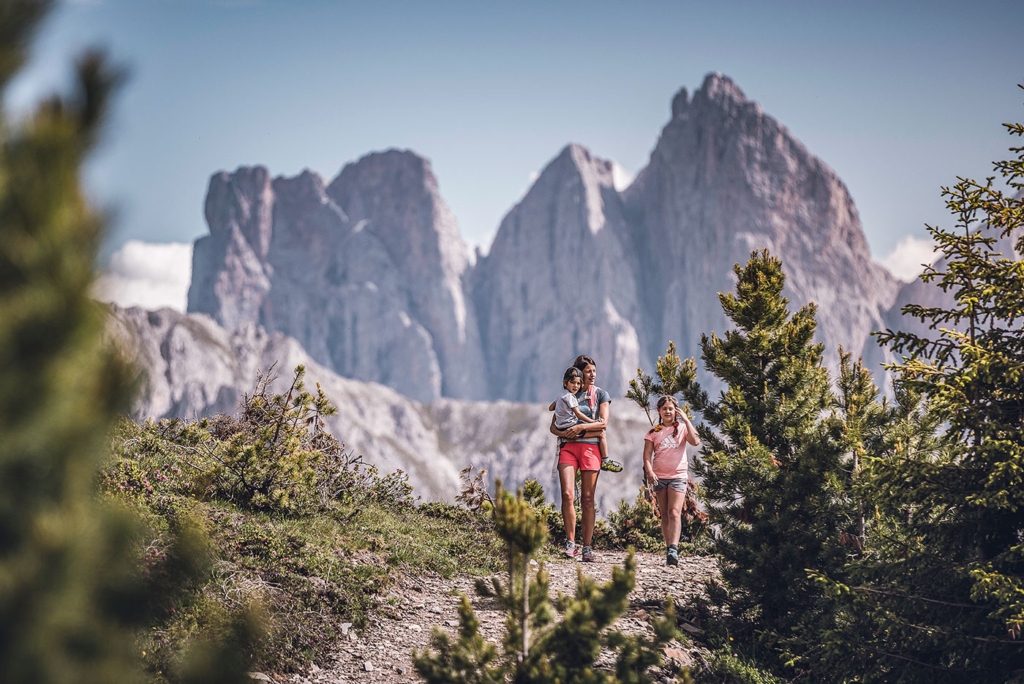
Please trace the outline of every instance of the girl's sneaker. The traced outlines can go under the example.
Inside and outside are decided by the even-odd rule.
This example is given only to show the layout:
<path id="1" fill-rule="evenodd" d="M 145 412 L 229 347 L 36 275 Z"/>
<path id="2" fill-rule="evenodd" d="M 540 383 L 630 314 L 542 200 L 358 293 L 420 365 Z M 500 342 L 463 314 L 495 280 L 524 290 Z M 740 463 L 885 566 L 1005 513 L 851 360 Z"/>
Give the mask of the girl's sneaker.
<path id="1" fill-rule="evenodd" d="M 579 552 L 579 547 L 572 541 L 567 540 L 563 553 L 567 558 L 571 559 L 575 559 Z"/>
<path id="2" fill-rule="evenodd" d="M 618 462 L 610 459 L 602 460 L 601 466 L 601 470 L 605 471 L 614 472 L 621 472 L 623 469 L 622 465 Z"/>
<path id="3" fill-rule="evenodd" d="M 679 561 L 678 557 L 678 553 L 677 549 L 673 547 L 669 547 L 667 551 L 666 558 L 666 566 L 678 566 Z"/>
<path id="4" fill-rule="evenodd" d="M 595 558 L 591 546 L 583 546 L 582 559 L 581 557 L 582 562 L 594 562 Z"/>

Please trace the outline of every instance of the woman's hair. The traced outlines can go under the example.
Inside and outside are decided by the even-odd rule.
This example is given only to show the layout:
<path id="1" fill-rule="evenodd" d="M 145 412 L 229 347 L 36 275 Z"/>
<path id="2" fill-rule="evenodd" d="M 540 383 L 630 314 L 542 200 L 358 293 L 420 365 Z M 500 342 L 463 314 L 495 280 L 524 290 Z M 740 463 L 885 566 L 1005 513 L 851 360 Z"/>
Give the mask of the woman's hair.
<path id="1" fill-rule="evenodd" d="M 573 367 L 578 369 L 581 371 L 585 369 L 587 365 L 593 365 L 596 369 L 596 363 L 590 356 L 584 355 L 578 355 L 573 363 Z"/>
<path id="2" fill-rule="evenodd" d="M 660 410 L 666 403 L 671 402 L 678 409 L 678 401 L 673 395 L 664 395 L 659 398 L 656 406 L 660 413 Z M 673 437 L 678 437 L 678 419 L 673 427 Z M 659 424 L 663 424 L 663 423 L 659 415 Z M 648 432 L 653 432 L 654 428 L 653 428 Z"/>
<path id="3" fill-rule="evenodd" d="M 571 380 L 575 378 L 582 380 L 582 371 L 574 366 L 571 366 L 564 371 L 563 378 L 563 388 Z"/>

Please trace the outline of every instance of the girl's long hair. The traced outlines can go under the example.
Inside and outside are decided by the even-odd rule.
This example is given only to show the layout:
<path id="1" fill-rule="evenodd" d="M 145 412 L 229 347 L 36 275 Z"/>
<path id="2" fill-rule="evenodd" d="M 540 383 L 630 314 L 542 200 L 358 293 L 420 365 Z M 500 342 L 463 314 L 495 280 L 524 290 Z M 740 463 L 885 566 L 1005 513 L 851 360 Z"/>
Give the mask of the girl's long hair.
<path id="1" fill-rule="evenodd" d="M 660 410 L 666 403 L 671 401 L 676 408 L 678 408 L 678 402 L 674 396 L 670 395 L 665 395 L 660 397 L 657 403 L 657 409 L 659 412 L 659 425 L 664 425 L 660 414 Z M 677 419 L 673 427 L 673 436 L 675 439 L 678 435 L 679 423 Z M 652 427 L 649 431 L 649 434 L 654 432 L 655 428 Z"/>

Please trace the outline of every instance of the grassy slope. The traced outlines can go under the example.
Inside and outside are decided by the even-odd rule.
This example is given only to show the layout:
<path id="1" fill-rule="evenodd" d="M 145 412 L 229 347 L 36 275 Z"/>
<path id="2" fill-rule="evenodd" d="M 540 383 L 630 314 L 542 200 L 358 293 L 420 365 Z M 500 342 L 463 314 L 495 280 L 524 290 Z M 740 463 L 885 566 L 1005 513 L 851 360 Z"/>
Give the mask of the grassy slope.
<path id="1" fill-rule="evenodd" d="M 147 631 L 139 635 L 138 647 L 154 680 L 173 680 L 182 649 L 198 639 L 225 636 L 233 619 L 248 611 L 257 611 L 265 630 L 261 640 L 248 645 L 255 655 L 254 666 L 276 671 L 292 671 L 328 653 L 345 621 L 358 629 L 365 624 L 368 611 L 382 603 L 391 582 L 402 573 L 433 572 L 449 578 L 458 573 L 487 574 L 499 568 L 501 548 L 486 519 L 454 506 L 434 503 L 417 506 L 368 498 L 332 510 L 288 515 L 246 510 L 227 501 L 197 496 L 187 468 L 172 445 L 154 438 L 153 428 L 124 421 L 113 441 L 115 455 L 102 474 L 102 492 L 113 505 L 128 508 L 140 521 L 137 545 L 147 580 L 176 588 Z M 176 549 L 187 536 L 192 547 L 203 546 L 205 562 L 197 574 L 180 571 Z"/>

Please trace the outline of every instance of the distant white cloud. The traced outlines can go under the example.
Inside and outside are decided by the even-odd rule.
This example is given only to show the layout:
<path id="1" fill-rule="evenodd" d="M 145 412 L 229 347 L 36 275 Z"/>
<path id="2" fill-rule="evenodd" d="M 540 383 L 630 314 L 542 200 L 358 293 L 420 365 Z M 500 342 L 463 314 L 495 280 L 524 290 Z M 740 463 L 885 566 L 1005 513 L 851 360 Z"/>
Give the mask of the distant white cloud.
<path id="1" fill-rule="evenodd" d="M 899 242 L 891 253 L 879 261 L 884 266 L 898 279 L 905 282 L 909 282 L 915 279 L 923 270 L 925 264 L 931 264 L 938 258 L 938 252 L 934 243 L 931 239 L 905 236 Z"/>
<path id="2" fill-rule="evenodd" d="M 126 307 L 137 306 L 150 310 L 168 307 L 184 312 L 186 308 L 188 290 L 191 278 L 192 256 L 192 245 L 187 243 L 152 243 L 133 240 L 127 242 L 112 256 L 108 269 L 96 282 L 93 293 L 96 298 Z"/>
<path id="3" fill-rule="evenodd" d="M 536 181 L 539 177 L 540 173 L 539 171 L 534 171 L 529 174 L 528 181 L 528 185 L 532 186 Z"/>
<path id="4" fill-rule="evenodd" d="M 612 174 L 613 184 L 616 190 L 620 192 L 630 186 L 635 178 L 635 174 L 629 172 L 617 162 L 612 160 Z"/>

